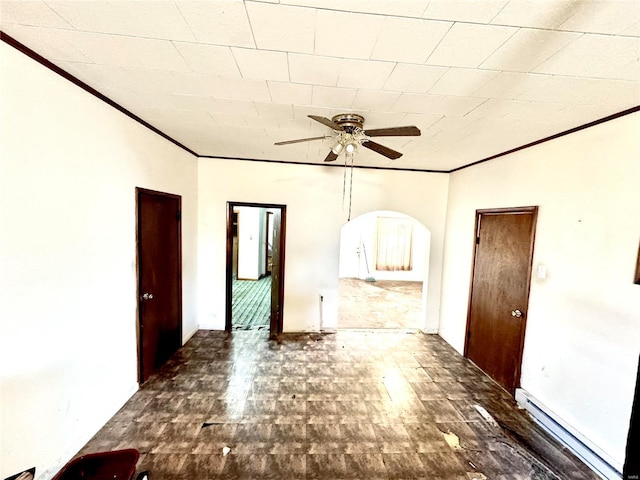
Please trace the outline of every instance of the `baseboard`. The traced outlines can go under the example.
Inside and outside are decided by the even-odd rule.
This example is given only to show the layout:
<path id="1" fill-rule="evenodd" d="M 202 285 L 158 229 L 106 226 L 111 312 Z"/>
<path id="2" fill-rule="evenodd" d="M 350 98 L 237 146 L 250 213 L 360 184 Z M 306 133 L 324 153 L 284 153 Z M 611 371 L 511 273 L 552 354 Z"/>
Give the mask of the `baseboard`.
<path id="1" fill-rule="evenodd" d="M 196 327 L 186 334 L 188 335 L 183 335 L 182 344 L 183 345 L 185 345 L 196 333 L 199 329 L 199 327 Z"/>
<path id="2" fill-rule="evenodd" d="M 622 480 L 622 467 L 608 455 L 555 414 L 533 396 L 523 389 L 517 389 L 515 397 L 518 404 L 530 413 L 534 420 L 546 431 L 584 462 L 587 466 L 604 479 L 609 480 Z"/>

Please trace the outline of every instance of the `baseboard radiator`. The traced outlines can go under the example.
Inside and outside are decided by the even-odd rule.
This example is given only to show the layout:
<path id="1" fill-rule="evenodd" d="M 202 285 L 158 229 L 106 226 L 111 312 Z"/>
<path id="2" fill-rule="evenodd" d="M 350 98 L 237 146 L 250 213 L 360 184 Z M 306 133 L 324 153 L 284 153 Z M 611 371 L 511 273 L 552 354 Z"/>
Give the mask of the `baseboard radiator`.
<path id="1" fill-rule="evenodd" d="M 534 397 L 522 389 L 516 389 L 516 400 L 519 405 L 529 412 L 536 422 L 546 431 L 578 457 L 596 473 L 604 479 L 609 480 L 622 480 L 621 466 L 609 456 L 565 423 Z"/>

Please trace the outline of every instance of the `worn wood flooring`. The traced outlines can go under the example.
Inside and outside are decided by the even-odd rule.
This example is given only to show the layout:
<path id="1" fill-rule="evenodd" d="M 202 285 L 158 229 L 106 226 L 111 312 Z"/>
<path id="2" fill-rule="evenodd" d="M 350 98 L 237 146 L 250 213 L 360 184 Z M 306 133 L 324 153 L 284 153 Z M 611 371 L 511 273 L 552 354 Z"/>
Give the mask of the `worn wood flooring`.
<path id="1" fill-rule="evenodd" d="M 340 278 L 339 283 L 338 312 L 338 329 L 417 329 L 424 324 L 422 305 L 422 282 L 410 281 L 379 280 L 371 282 L 355 278 Z"/>
<path id="2" fill-rule="evenodd" d="M 510 396 L 439 337 L 420 333 L 341 331 L 335 334 L 306 334 L 284 335 L 280 342 L 268 341 L 268 331 L 199 331 L 127 403 L 78 454 L 133 447 L 141 452 L 138 470 L 149 470 L 151 480 L 176 479 L 347 479 L 510 480 L 527 479 L 550 480 L 594 479 L 598 478 L 566 450 L 544 433 L 517 407 Z M 478 407 L 485 408 L 496 422 L 486 420 Z"/>

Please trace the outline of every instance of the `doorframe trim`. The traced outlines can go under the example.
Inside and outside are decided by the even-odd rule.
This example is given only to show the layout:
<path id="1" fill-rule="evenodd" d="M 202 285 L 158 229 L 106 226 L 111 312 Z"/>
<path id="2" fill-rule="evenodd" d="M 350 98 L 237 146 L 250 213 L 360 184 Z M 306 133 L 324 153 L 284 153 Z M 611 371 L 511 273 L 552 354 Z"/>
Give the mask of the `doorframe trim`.
<path id="1" fill-rule="evenodd" d="M 286 231 L 286 205 L 282 204 L 261 203 L 249 202 L 227 201 L 227 205 L 226 220 L 227 224 L 226 233 L 226 260 L 225 283 L 225 331 L 230 332 L 232 329 L 232 302 L 233 248 L 233 211 L 234 207 L 248 207 L 272 209 L 279 209 L 281 213 L 280 242 L 279 246 L 280 250 L 280 273 L 278 285 L 279 287 L 279 310 L 277 329 L 278 336 L 283 330 L 283 313 L 284 291 L 285 255 Z"/>
<path id="2" fill-rule="evenodd" d="M 533 262 L 537 222 L 538 206 L 525 206 L 521 207 L 510 207 L 487 209 L 477 209 L 475 213 L 474 231 L 473 238 L 473 249 L 470 279 L 466 324 L 464 338 L 464 346 L 463 353 L 465 358 L 468 358 L 469 338 L 472 299 L 473 293 L 473 285 L 476 263 L 477 243 L 477 239 L 479 231 L 480 220 L 483 215 L 520 214 L 532 214 L 533 218 L 533 222 L 530 247 L 531 257 L 528 267 L 526 284 L 525 313 L 522 329 L 519 342 L 519 350 L 515 373 L 514 377 L 515 381 L 515 389 L 521 387 L 520 382 L 525 334 L 527 326 L 528 316 L 528 310 Z M 515 392 L 508 392 L 513 395 Z"/>
<path id="3" fill-rule="evenodd" d="M 179 292 L 178 296 L 179 308 L 179 344 L 183 345 L 183 307 L 182 262 L 182 195 L 174 194 L 139 187 L 135 187 L 135 208 L 136 230 L 135 238 L 136 246 L 135 260 L 136 264 L 136 329 L 137 343 L 136 341 L 138 363 L 137 368 L 137 379 L 139 384 L 143 385 L 142 358 L 141 312 L 140 310 L 141 282 L 140 267 L 140 217 L 139 213 L 140 203 L 140 195 L 143 194 L 174 199 L 177 200 L 179 216 L 178 221 L 178 288 Z"/>

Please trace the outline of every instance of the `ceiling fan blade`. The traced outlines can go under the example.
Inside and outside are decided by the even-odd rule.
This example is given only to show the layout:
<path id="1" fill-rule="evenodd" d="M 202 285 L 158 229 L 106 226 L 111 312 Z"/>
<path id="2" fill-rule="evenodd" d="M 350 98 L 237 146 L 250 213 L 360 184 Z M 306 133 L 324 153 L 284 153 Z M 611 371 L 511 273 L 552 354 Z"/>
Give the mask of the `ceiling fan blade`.
<path id="1" fill-rule="evenodd" d="M 421 134 L 420 130 L 415 126 L 404 126 L 400 127 L 395 127 L 375 129 L 369 130 L 365 130 L 365 134 L 370 137 L 387 136 L 420 136 Z"/>
<path id="2" fill-rule="evenodd" d="M 284 145 L 298 143 L 309 141 L 318 140 L 329 138 L 331 138 L 331 136 L 327 135 L 323 136 L 313 137 L 308 138 L 298 139 L 294 140 L 284 141 L 274 143 L 274 145 Z"/>
<path id="3" fill-rule="evenodd" d="M 400 158 L 403 154 L 387 147 L 377 143 L 369 140 L 362 143 L 362 146 L 374 151 L 393 160 Z"/>
<path id="4" fill-rule="evenodd" d="M 326 162 L 330 162 L 335 161 L 338 157 L 339 156 L 332 151 L 330 151 L 324 161 Z"/>
<path id="5" fill-rule="evenodd" d="M 333 129 L 337 131 L 342 131 L 343 129 L 341 126 L 329 119 L 321 116 L 313 115 L 308 115 L 308 117 Z"/>

